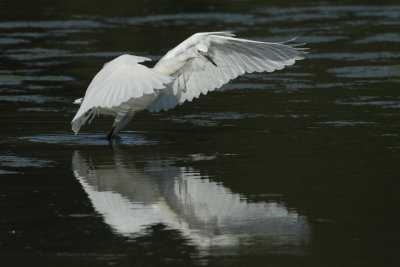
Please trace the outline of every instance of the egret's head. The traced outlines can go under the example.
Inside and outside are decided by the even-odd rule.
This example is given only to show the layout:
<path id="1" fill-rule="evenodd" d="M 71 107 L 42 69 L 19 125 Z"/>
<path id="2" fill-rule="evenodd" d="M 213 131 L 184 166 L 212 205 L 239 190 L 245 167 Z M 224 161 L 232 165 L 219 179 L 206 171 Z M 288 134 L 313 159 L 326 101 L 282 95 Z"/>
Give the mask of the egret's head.
<path id="1" fill-rule="evenodd" d="M 198 56 L 202 56 L 206 58 L 209 61 L 215 66 L 217 67 L 217 65 L 213 59 L 209 54 L 208 51 L 208 47 L 205 45 L 200 43 L 195 46 L 195 51 Z"/>
<path id="2" fill-rule="evenodd" d="M 196 45 L 195 48 L 197 54 L 202 55 L 207 53 L 208 51 L 208 47 L 205 45 L 201 43 L 200 43 Z"/>

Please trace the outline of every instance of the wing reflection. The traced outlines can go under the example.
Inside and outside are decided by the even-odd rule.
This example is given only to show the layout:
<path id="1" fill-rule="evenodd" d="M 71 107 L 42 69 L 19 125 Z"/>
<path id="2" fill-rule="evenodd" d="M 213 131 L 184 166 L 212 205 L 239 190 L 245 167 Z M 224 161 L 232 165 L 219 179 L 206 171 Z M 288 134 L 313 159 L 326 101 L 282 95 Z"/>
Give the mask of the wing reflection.
<path id="1" fill-rule="evenodd" d="M 179 230 L 195 244 L 200 247 L 225 246 L 235 246 L 261 239 L 267 242 L 269 247 L 289 246 L 294 249 L 307 242 L 309 234 L 309 228 L 306 218 L 280 204 L 273 202 L 263 202 L 255 203 L 249 202 L 238 194 L 233 193 L 227 188 L 213 181 L 192 168 L 174 166 L 172 161 L 152 161 L 144 163 L 143 166 L 137 167 L 130 158 L 121 151 L 116 150 L 114 156 L 113 162 L 104 163 L 97 165 L 92 162 L 91 156 L 86 157 L 76 150 L 73 156 L 72 163 L 74 174 L 88 195 L 94 207 L 104 218 L 105 222 L 111 226 L 116 232 L 125 236 L 136 236 L 141 234 L 145 228 L 151 225 L 161 223 L 173 229 Z"/>

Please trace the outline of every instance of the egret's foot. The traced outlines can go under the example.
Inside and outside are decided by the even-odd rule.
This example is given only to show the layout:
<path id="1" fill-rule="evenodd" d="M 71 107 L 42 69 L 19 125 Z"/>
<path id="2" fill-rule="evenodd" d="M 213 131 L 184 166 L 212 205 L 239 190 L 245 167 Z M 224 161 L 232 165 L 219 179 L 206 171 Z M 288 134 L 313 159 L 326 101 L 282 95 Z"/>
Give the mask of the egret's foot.
<path id="1" fill-rule="evenodd" d="M 108 141 L 116 140 L 120 141 L 123 139 L 117 134 L 115 135 L 109 134 L 105 137 Z"/>
<path id="2" fill-rule="evenodd" d="M 106 137 L 107 140 L 112 140 L 112 139 L 114 135 L 114 131 L 116 127 L 114 125 L 109 132 Z"/>
<path id="3" fill-rule="evenodd" d="M 111 137 L 111 139 L 107 139 L 108 141 L 108 147 L 112 149 L 113 150 L 118 149 L 120 144 L 122 140 L 120 136 L 116 135 L 116 136 Z"/>

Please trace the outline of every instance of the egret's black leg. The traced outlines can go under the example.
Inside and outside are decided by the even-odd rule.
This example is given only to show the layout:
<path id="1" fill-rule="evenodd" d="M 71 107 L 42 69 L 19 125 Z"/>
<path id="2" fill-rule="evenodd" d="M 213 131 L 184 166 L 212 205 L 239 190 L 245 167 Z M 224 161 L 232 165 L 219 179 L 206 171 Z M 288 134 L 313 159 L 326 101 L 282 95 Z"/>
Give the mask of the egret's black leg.
<path id="1" fill-rule="evenodd" d="M 124 114 L 125 115 L 117 115 L 114 121 L 113 126 L 106 137 L 107 140 L 118 139 L 122 139 L 117 135 L 120 130 L 125 127 L 132 118 L 133 116 L 133 114 L 128 115 Z"/>
<path id="2" fill-rule="evenodd" d="M 117 126 L 113 126 L 106 137 L 107 140 L 111 140 L 113 136 L 114 131 L 116 127 Z"/>

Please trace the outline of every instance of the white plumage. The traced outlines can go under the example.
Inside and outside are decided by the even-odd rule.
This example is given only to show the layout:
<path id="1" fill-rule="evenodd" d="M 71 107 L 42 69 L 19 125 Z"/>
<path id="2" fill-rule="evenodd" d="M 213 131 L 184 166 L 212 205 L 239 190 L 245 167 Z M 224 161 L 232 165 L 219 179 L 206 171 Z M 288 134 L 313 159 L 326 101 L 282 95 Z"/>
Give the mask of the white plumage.
<path id="1" fill-rule="evenodd" d="M 286 66 L 294 64 L 296 60 L 304 59 L 305 48 L 299 48 L 300 44 L 294 44 L 289 41 L 277 43 L 260 42 L 236 38 L 232 32 L 210 32 L 206 33 L 196 33 L 173 49 L 168 52 L 152 69 L 138 63 L 151 59 L 130 55 L 123 55 L 107 63 L 103 68 L 94 78 L 89 86 L 83 99 L 78 99 L 73 102 L 82 105 L 72 121 L 72 128 L 76 135 L 80 128 L 89 118 L 99 114 L 115 115 L 114 125 L 106 138 L 112 138 L 128 123 L 136 112 L 147 109 L 151 112 L 170 109 L 187 101 L 191 101 L 199 96 L 220 87 L 236 77 L 245 73 L 260 72 L 270 72 L 282 69 Z"/>

